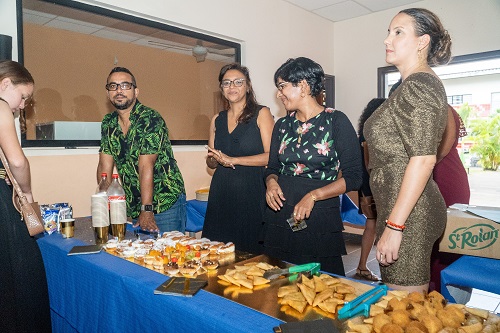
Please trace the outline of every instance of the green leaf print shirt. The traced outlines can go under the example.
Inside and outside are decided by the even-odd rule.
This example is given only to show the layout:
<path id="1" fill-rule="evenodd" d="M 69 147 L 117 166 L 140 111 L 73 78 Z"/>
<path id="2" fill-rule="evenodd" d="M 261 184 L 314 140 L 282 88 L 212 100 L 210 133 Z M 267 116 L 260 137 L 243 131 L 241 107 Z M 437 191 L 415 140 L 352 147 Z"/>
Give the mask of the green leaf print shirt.
<path id="1" fill-rule="evenodd" d="M 154 176 L 153 203 L 156 213 L 160 213 L 169 209 L 176 201 L 179 195 L 185 192 L 183 179 L 174 157 L 170 141 L 168 137 L 168 131 L 165 121 L 159 113 L 137 101 L 130 114 L 130 127 L 125 137 L 118 123 L 118 111 L 105 115 L 101 125 L 101 141 L 100 152 L 113 156 L 126 194 L 127 206 L 127 215 L 136 219 L 140 213 L 141 204 L 139 174 L 139 155 L 158 154 L 154 167 Z"/>

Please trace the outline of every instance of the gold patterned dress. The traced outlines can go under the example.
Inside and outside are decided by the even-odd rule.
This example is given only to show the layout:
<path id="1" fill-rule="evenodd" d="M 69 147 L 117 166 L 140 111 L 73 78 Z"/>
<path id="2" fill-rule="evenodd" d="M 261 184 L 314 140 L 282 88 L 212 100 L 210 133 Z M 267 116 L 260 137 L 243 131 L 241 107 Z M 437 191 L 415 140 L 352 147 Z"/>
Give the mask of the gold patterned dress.
<path id="1" fill-rule="evenodd" d="M 378 216 L 377 225 L 377 239 L 381 236 L 385 228 L 385 221 L 391 213 L 400 190 L 406 168 L 412 156 L 436 155 L 447 121 L 447 102 L 445 90 L 439 78 L 429 73 L 419 72 L 408 76 L 389 98 L 373 114 L 367 121 L 364 128 L 364 134 L 368 144 L 369 156 L 370 184 L 377 207 Z M 430 257 L 433 244 L 443 233 L 446 222 L 446 205 L 431 175 L 424 190 L 406 221 L 399 253 L 399 258 L 392 266 L 380 267 L 383 282 L 407 286 L 423 285 L 430 281 Z"/>

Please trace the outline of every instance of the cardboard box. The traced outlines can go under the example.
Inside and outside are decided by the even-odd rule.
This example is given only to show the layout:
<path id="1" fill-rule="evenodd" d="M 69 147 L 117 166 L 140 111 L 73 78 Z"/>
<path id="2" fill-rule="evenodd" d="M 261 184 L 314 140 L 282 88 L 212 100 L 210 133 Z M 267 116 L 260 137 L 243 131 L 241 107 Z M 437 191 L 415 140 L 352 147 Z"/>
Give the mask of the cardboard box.
<path id="1" fill-rule="evenodd" d="M 439 245 L 439 251 L 491 258 L 500 259 L 500 241 L 499 237 L 500 231 L 500 223 L 494 221 L 459 209 L 449 208 L 447 219 L 447 223 L 443 237 Z M 500 216 L 500 208 L 494 207 L 478 207 L 469 207 L 473 212 L 490 217 L 498 221 Z"/>

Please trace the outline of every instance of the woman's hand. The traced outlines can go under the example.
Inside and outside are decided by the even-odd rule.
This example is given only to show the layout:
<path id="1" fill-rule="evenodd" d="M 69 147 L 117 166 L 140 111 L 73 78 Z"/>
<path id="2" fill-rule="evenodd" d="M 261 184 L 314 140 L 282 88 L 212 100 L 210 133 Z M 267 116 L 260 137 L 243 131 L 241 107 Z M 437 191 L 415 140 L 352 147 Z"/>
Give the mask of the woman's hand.
<path id="1" fill-rule="evenodd" d="M 276 180 L 277 179 L 272 178 L 267 180 L 266 185 L 267 188 L 266 193 L 266 201 L 270 208 L 271 208 L 275 211 L 279 211 L 283 205 L 283 201 L 285 201 L 286 200 L 280 187 Z"/>
<path id="2" fill-rule="evenodd" d="M 376 257 L 379 262 L 381 266 L 388 266 L 392 264 L 398 260 L 399 256 L 399 251 L 402 239 L 402 232 L 394 230 L 387 228 L 386 227 L 380 239 L 377 243 Z"/>
<path id="3" fill-rule="evenodd" d="M 295 221 L 299 221 L 310 218 L 309 217 L 311 212 L 314 207 L 315 201 L 310 193 L 308 193 L 295 205 L 293 214 Z"/>
<path id="4" fill-rule="evenodd" d="M 218 163 L 225 167 L 230 167 L 235 170 L 234 162 L 234 158 L 230 157 L 219 150 L 210 150 L 207 155 L 214 158 Z"/>

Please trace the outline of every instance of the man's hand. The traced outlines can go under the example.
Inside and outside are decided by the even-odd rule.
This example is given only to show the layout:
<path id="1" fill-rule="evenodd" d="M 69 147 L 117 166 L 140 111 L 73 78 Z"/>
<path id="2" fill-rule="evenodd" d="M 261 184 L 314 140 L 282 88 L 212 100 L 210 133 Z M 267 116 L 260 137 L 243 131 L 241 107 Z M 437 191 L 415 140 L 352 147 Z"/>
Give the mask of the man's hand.
<path id="1" fill-rule="evenodd" d="M 142 230 L 148 231 L 151 232 L 159 232 L 154 216 L 154 213 L 149 211 L 142 211 L 140 214 L 134 227 L 140 226 Z"/>

